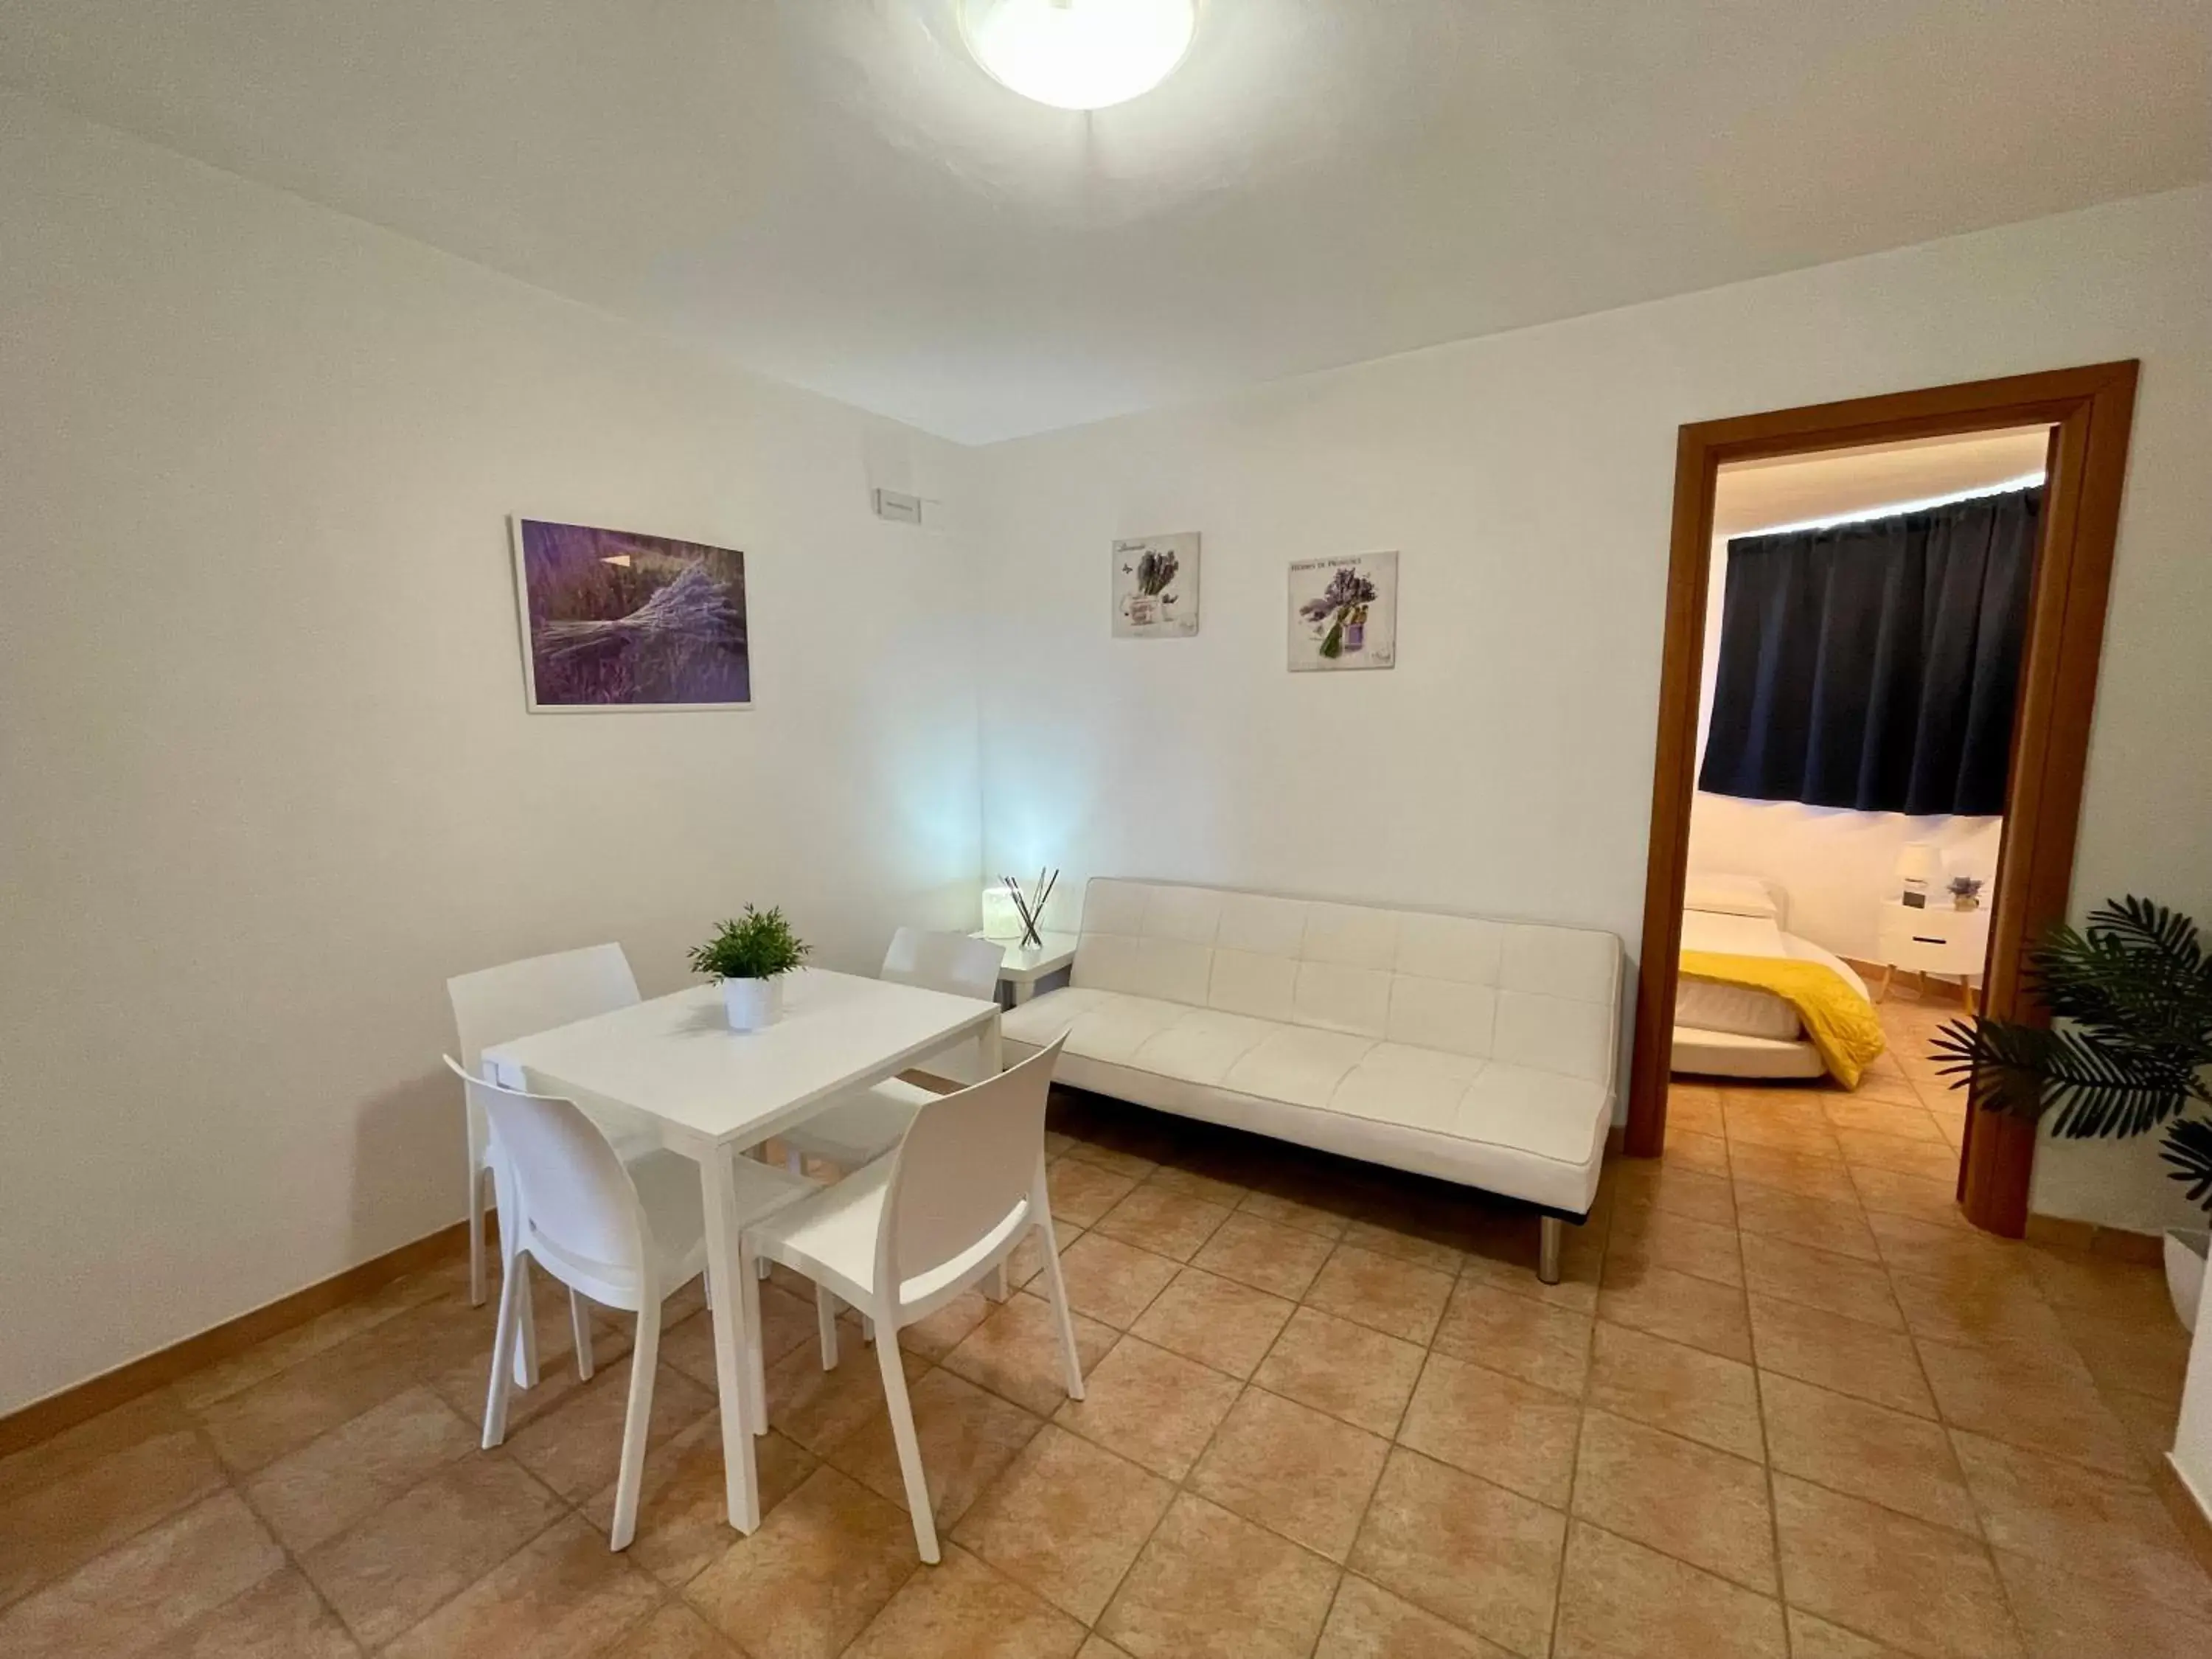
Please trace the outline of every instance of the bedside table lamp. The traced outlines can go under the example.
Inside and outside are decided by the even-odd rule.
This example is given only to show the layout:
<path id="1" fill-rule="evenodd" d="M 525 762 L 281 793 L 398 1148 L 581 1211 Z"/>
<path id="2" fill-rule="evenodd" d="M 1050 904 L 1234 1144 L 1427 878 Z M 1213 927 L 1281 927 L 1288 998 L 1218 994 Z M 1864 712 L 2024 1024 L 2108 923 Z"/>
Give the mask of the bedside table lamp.
<path id="1" fill-rule="evenodd" d="M 1932 843 L 1923 842 L 1908 842 L 1901 850 L 1894 870 L 1901 885 L 1902 902 L 1910 908 L 1925 908 L 1929 894 L 1943 878 L 1944 868 L 1942 855 Z"/>
<path id="2" fill-rule="evenodd" d="M 1057 883 L 1058 870 L 1041 870 L 1034 892 L 1025 892 L 1017 878 L 1007 877 L 982 890 L 981 911 L 983 937 L 988 939 L 1017 939 L 1023 948 L 1041 949 L 1042 945 L 1042 927 L 1047 904 Z"/>
<path id="3" fill-rule="evenodd" d="M 981 893 L 981 922 L 983 937 L 989 940 L 1018 939 L 1024 934 L 1024 926 L 1009 884 L 1001 882 L 985 886 Z"/>

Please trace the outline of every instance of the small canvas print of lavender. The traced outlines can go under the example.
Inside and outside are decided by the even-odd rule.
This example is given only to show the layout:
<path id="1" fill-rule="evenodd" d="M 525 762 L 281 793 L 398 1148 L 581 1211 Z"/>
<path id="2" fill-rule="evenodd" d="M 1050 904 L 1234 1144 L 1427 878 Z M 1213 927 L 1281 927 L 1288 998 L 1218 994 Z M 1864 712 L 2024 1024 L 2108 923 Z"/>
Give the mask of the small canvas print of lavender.
<path id="1" fill-rule="evenodd" d="M 516 536 L 535 708 L 740 706 L 750 701 L 749 641 L 741 551 L 597 527 L 521 520 Z"/>
<path id="2" fill-rule="evenodd" d="M 1113 632 L 1119 638 L 1188 636 L 1198 632 L 1200 537 L 1196 532 L 1117 539 L 1113 544 Z"/>
<path id="3" fill-rule="evenodd" d="M 1348 649 L 1356 651 L 1362 648 L 1368 610 L 1378 596 L 1376 584 L 1352 565 L 1337 568 L 1326 591 L 1300 606 L 1300 614 L 1309 623 L 1325 629 L 1319 648 L 1323 659 L 1336 659 Z"/>

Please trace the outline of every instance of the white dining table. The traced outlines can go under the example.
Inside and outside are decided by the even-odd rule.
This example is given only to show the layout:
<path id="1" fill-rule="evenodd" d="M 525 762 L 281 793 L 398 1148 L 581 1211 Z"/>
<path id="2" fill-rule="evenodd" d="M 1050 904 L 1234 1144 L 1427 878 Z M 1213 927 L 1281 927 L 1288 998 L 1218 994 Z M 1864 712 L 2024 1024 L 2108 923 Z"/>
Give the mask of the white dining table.
<path id="1" fill-rule="evenodd" d="M 487 1048 L 483 1059 L 502 1085 L 572 1098 L 596 1116 L 611 1116 L 699 1164 L 704 1204 L 714 1342 L 730 1522 L 742 1533 L 756 1530 L 760 1518 L 753 1431 L 744 1407 L 746 1348 L 732 1159 L 849 1091 L 894 1076 L 921 1057 L 972 1036 L 981 1040 L 987 1076 L 1003 1068 L 997 1004 L 811 968 L 785 977 L 782 1016 L 768 1028 L 740 1034 L 729 1029 L 718 987 L 709 983 Z"/>

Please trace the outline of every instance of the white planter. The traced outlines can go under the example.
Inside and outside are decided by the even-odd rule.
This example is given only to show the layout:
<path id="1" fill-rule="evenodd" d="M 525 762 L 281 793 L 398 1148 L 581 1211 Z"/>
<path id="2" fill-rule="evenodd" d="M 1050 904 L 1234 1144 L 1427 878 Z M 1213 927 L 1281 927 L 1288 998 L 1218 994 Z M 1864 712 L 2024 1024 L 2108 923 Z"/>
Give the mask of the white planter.
<path id="1" fill-rule="evenodd" d="M 2194 1333 L 2207 1265 L 2208 1247 L 2212 1247 L 2212 1232 L 2201 1230 L 2172 1229 L 2164 1235 L 2164 1261 L 2166 1279 L 2174 1310 L 2185 1328 Z"/>
<path id="2" fill-rule="evenodd" d="M 781 1012 L 781 978 L 729 978 L 720 981 L 728 1022 L 733 1030 L 742 1032 L 758 1030 L 774 1024 Z"/>

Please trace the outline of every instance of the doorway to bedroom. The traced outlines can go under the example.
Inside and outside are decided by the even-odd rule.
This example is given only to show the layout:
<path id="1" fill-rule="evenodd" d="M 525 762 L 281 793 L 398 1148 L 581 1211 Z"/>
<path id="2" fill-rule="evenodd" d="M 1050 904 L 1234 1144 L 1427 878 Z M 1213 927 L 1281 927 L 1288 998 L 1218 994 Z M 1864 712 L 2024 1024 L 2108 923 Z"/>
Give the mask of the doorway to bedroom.
<path id="1" fill-rule="evenodd" d="M 2008 1120 L 1971 1113 L 1928 1056 L 1936 1028 L 1983 1005 L 2009 1018 L 2029 1014 L 2017 972 L 2024 945 L 2064 908 L 2134 374 L 2124 363 L 1685 427 L 1680 445 L 1628 1150 L 1709 1165 L 1772 1189 L 1881 1203 L 1905 1215 L 2023 1231 L 2033 1132 Z"/>
<path id="2" fill-rule="evenodd" d="M 1747 1172 L 1822 1191 L 1865 1180 L 1918 1208 L 1948 1202 L 1965 1127 L 1963 1103 L 1925 1058 L 1933 1029 L 1971 1006 L 1982 977 L 2051 429 L 2047 423 L 1729 463 L 1718 469 L 1700 678 L 1700 724 L 1675 1006 L 1668 1150 L 1716 1165 L 1734 1148 Z"/>

